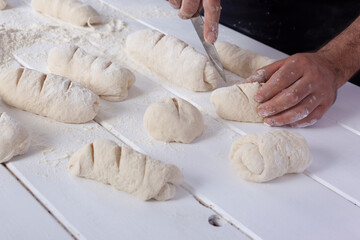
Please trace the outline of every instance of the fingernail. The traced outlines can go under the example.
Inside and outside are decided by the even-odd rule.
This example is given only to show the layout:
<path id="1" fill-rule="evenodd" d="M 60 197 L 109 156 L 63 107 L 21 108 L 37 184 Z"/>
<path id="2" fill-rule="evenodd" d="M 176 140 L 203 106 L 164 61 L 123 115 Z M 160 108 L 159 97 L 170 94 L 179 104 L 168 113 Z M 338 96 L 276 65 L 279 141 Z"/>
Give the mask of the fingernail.
<path id="1" fill-rule="evenodd" d="M 206 41 L 211 44 L 213 44 L 216 40 L 216 34 L 213 32 L 209 32 L 206 37 Z"/>
<path id="2" fill-rule="evenodd" d="M 259 110 L 258 114 L 262 117 L 264 118 L 272 115 L 276 112 L 272 110 L 266 110 L 260 109 L 262 110 Z"/>
<path id="3" fill-rule="evenodd" d="M 262 102 L 264 98 L 260 95 L 255 95 L 254 98 L 255 101 L 258 102 Z"/>
<path id="4" fill-rule="evenodd" d="M 270 126 L 275 126 L 275 121 L 272 119 L 267 119 L 263 122 L 269 125 Z"/>

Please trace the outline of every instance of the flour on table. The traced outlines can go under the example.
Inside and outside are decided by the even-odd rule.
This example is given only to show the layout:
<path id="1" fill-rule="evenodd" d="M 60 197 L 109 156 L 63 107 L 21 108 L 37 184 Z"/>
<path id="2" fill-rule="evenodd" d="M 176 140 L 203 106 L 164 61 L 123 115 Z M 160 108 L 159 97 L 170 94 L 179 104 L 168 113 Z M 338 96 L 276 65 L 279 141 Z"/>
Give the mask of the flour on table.
<path id="1" fill-rule="evenodd" d="M 96 140 L 95 142 L 86 145 L 76 152 L 71 158 L 69 164 L 69 171 L 76 176 L 92 179 L 103 183 L 112 185 L 116 189 L 129 193 L 144 201 L 152 199 L 163 201 L 168 200 L 174 197 L 176 190 L 176 185 L 183 183 L 183 176 L 181 172 L 175 165 L 167 164 L 135 151 L 127 147 L 118 145 L 114 142 L 109 140 Z"/>
<path id="2" fill-rule="evenodd" d="M 257 114 L 257 108 L 260 104 L 254 100 L 254 96 L 260 87 L 262 85 L 257 82 L 253 82 L 255 83 L 238 84 L 228 87 L 220 88 L 214 91 L 211 95 L 211 102 L 215 108 L 218 115 L 222 118 L 228 120 L 243 122 L 263 122 L 263 118 Z"/>
<path id="3" fill-rule="evenodd" d="M 166 97 L 159 102 L 151 104 L 147 109 L 144 116 L 144 126 L 152 137 L 159 141 L 168 142 L 191 143 L 195 138 L 202 134 L 204 127 L 203 117 L 198 109 L 188 102 L 180 98 L 174 98 Z"/>
<path id="4" fill-rule="evenodd" d="M 266 182 L 289 173 L 301 173 L 311 164 L 312 158 L 307 142 L 302 136 L 296 133 L 285 130 L 277 130 L 271 132 L 252 135 L 247 135 L 242 137 L 233 143 L 230 154 L 231 163 L 242 178 L 249 181 L 258 182 Z"/>
<path id="5" fill-rule="evenodd" d="M 21 155 L 27 152 L 29 148 L 30 144 L 30 138 L 28 133 L 26 129 L 18 122 L 12 118 L 4 112 L 0 112 L 0 163 L 6 162 L 10 160 L 17 155 Z"/>

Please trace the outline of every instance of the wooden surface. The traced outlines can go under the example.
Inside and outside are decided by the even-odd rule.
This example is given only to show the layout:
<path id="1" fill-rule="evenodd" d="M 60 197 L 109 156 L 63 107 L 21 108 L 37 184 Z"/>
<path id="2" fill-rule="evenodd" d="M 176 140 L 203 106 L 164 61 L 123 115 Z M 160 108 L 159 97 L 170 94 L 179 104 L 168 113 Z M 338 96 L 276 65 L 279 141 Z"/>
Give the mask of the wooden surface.
<path id="1" fill-rule="evenodd" d="M 33 198 L 5 169 L 0 169 L 0 177 L 15 186 L 5 190 L 20 190 L 6 197 L 6 204 L 0 206 L 0 212 L 8 204 L 7 214 L 0 215 L 0 224 L 6 216 L 12 216 L 14 225 L 21 227 L 24 222 L 18 214 L 17 201 L 24 194 L 35 206 L 26 216 L 32 216 L 38 211 L 39 219 L 31 221 L 29 226 L 39 224 L 43 221 L 41 212 L 51 211 L 52 215 L 47 214 L 49 230 L 58 228 L 59 233 L 52 231 L 59 240 L 70 236 L 61 225 L 76 238 L 83 239 L 282 239 L 360 239 L 360 218 L 360 177 L 358 173 L 360 154 L 360 109 L 354 108 L 352 103 L 360 102 L 360 89 L 348 83 L 339 92 L 337 101 L 331 110 L 315 126 L 304 129 L 289 129 L 303 135 L 308 142 L 314 159 L 312 165 L 304 174 L 288 175 L 265 184 L 248 183 L 239 178 L 229 163 L 228 156 L 232 142 L 241 135 L 274 130 L 262 124 L 239 123 L 222 120 L 215 113 L 209 101 L 210 93 L 193 93 L 172 85 L 129 62 L 129 67 L 136 71 L 137 81 L 131 89 L 127 100 L 120 103 L 101 102 L 101 109 L 94 122 L 81 125 L 62 124 L 45 118 L 11 108 L 0 102 L 0 111 L 5 111 L 24 124 L 34 137 L 30 152 L 5 165 L 38 199 Z M 165 202 L 142 202 L 128 194 L 114 190 L 110 187 L 93 181 L 72 177 L 67 170 L 68 159 L 75 150 L 98 138 L 107 138 L 132 147 L 137 150 L 165 162 L 176 164 L 184 172 L 186 182 L 178 191 L 174 200 Z M 148 105 L 166 96 L 179 96 L 191 102 L 203 112 L 206 127 L 203 135 L 192 144 L 166 144 L 155 141 L 145 131 L 142 121 L 144 112 Z M 105 0 L 101 2 L 94 0 L 89 2 L 104 15 L 109 7 L 104 2 L 110 5 L 132 30 L 150 27 L 174 35 L 202 51 L 201 45 L 189 21 L 180 20 L 164 0 Z M 225 27 L 220 27 L 220 38 L 272 58 L 279 59 L 287 56 Z M 17 51 L 16 55 L 22 64 L 46 72 L 46 52 L 51 45 L 39 44 L 33 47 Z M 225 219 L 220 228 L 209 225 L 208 218 L 214 214 L 219 214 Z M 21 235 L 9 235 L 16 230 L 10 227 L 5 239 L 23 239 Z M 32 12 L 27 6 L 19 4 L 26 11 Z M 230 79 L 239 80 L 229 73 Z M 28 18 L 41 18 L 30 14 Z M 0 190 L 0 200 L 4 194 Z M 47 239 L 41 235 L 37 239 Z M 39 55 L 36 51 L 45 53 Z"/>

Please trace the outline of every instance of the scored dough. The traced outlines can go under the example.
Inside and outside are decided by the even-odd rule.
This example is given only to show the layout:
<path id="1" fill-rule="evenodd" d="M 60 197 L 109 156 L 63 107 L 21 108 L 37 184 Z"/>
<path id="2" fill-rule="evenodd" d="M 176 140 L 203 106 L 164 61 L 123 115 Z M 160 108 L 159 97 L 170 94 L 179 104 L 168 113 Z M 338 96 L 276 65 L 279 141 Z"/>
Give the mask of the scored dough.
<path id="1" fill-rule="evenodd" d="M 169 142 L 190 143 L 197 137 L 201 135 L 204 129 L 204 125 L 202 116 L 198 109 L 188 102 L 182 99 L 166 97 L 162 101 L 150 105 L 147 109 L 144 116 L 144 125 L 151 136 L 157 140 L 165 142 Z"/>
<path id="2" fill-rule="evenodd" d="M 153 72 L 163 77 L 167 80 L 180 86 L 193 91 L 208 91 L 213 89 L 217 86 L 219 77 L 215 68 L 206 56 L 198 52 L 192 47 L 180 40 L 172 36 L 168 35 L 167 36 L 155 30 L 141 30 L 128 36 L 126 43 L 126 48 L 129 55 L 136 61 L 144 65 Z"/>
<path id="3" fill-rule="evenodd" d="M 285 130 L 276 130 L 271 132 L 253 135 L 248 135 L 244 136 L 233 143 L 230 154 L 230 158 L 233 165 L 242 178 L 249 181 L 258 182 L 266 182 L 289 173 L 302 173 L 311 163 L 312 159 L 309 148 L 305 139 L 299 134 Z"/>
<path id="4" fill-rule="evenodd" d="M 99 107 L 98 100 L 98 96 L 91 91 L 63 77 L 51 74 L 44 74 L 37 71 L 25 68 L 10 68 L 0 71 L 0 96 L 4 102 L 19 109 L 25 110 L 43 116 L 48 117 L 61 122 L 72 123 L 84 123 L 90 121 L 96 116 Z"/>
<path id="5" fill-rule="evenodd" d="M 120 101 L 126 98 L 128 94 L 128 89 L 132 86 L 135 81 L 135 77 L 133 73 L 127 69 L 100 57 L 90 55 L 77 46 L 73 45 L 62 45 L 64 46 L 56 47 L 50 50 L 48 58 L 48 67 L 51 73 L 66 77 L 91 90 L 102 98 L 109 101 Z"/>
<path id="6" fill-rule="evenodd" d="M 0 10 L 2 10 L 6 7 L 7 3 L 7 0 L 0 0 Z"/>
<path id="7" fill-rule="evenodd" d="M 174 165 L 170 164 L 166 164 L 158 160 L 153 159 L 148 156 L 144 155 L 124 146 L 118 146 L 114 141 L 98 139 L 93 143 L 86 145 L 76 152 L 71 158 L 69 164 L 69 170 L 73 175 L 99 181 L 105 184 L 109 184 L 117 189 L 131 194 L 144 201 L 152 199 L 163 201 L 168 200 L 174 197 L 176 189 L 175 185 L 181 184 L 184 178 L 180 170 Z"/>
<path id="8" fill-rule="evenodd" d="M 254 100 L 254 96 L 259 88 L 262 85 L 256 82 L 254 83 L 238 84 L 228 87 L 220 88 L 214 91 L 211 95 L 211 102 L 215 108 L 218 115 L 222 118 L 228 120 L 243 122 L 263 122 L 263 118 L 257 114 L 257 108 L 260 104 Z"/>
<path id="9" fill-rule="evenodd" d="M 34 10 L 49 16 L 57 18 L 75 25 L 81 26 L 85 26 L 88 24 L 94 24 L 101 23 L 101 18 L 94 8 L 88 5 L 76 0 L 31 0 L 31 6 Z"/>
<path id="10" fill-rule="evenodd" d="M 226 42 L 216 42 L 215 45 L 220 57 L 222 63 L 224 68 L 238 75 L 243 78 L 248 78 L 252 74 L 258 69 L 275 62 L 275 60 L 269 58 L 247 50 L 241 48 L 233 44 Z"/>
<path id="11" fill-rule="evenodd" d="M 28 151 L 30 144 L 30 138 L 28 133 L 24 127 L 18 122 L 12 118 L 4 112 L 2 114 L 0 111 L 0 163 L 6 162 L 10 160 L 15 156 L 24 154 Z"/>

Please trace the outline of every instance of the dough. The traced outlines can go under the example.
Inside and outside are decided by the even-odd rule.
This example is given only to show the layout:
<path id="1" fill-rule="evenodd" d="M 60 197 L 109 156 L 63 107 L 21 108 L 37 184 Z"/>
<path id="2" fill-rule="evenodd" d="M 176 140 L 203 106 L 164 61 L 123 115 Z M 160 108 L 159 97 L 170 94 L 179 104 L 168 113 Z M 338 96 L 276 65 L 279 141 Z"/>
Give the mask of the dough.
<path id="1" fill-rule="evenodd" d="M 227 42 L 216 42 L 215 46 L 218 52 L 222 63 L 224 68 L 238 75 L 243 78 L 247 78 L 253 74 L 256 70 L 272 63 L 276 61 L 269 58 L 250 51 L 243 49 L 235 45 L 231 44 Z"/>
<path id="2" fill-rule="evenodd" d="M 21 155 L 27 152 L 29 148 L 30 144 L 30 140 L 29 135 L 25 128 L 18 122 L 5 113 L 0 113 L 0 163 L 6 162 L 10 160 L 17 155 Z"/>
<path id="3" fill-rule="evenodd" d="M 162 101 L 150 105 L 147 109 L 144 116 L 144 125 L 151 136 L 157 140 L 165 142 L 169 142 L 190 143 L 197 137 L 201 135 L 204 129 L 204 125 L 202 116 L 198 109 L 183 99 L 166 97 Z"/>
<path id="4" fill-rule="evenodd" d="M 219 77 L 217 71 L 208 58 L 198 52 L 192 47 L 177 38 L 164 34 L 154 30 L 141 30 L 128 36 L 126 43 L 126 48 L 129 55 L 136 61 L 144 65 L 153 72 L 163 77 L 167 80 L 180 86 L 193 91 L 208 91 L 213 89 L 217 86 Z"/>
<path id="5" fill-rule="evenodd" d="M 285 130 L 276 130 L 271 132 L 254 135 L 246 135 L 234 142 L 231 149 L 230 158 L 233 165 L 242 178 L 249 181 L 258 182 L 266 182 L 289 173 L 302 173 L 311 163 L 312 159 L 306 140 L 299 134 Z"/>
<path id="6" fill-rule="evenodd" d="M 164 163 L 137 152 L 127 147 L 118 146 L 115 142 L 108 140 L 96 140 L 95 142 L 87 145 L 76 152 L 71 158 L 69 164 L 69 171 L 74 175 L 99 181 L 105 184 L 110 184 L 116 189 L 130 193 L 140 199 L 145 200 L 155 199 L 162 201 L 168 200 L 174 197 L 176 189 L 175 185 L 183 183 L 183 176 L 179 169 L 174 165 Z"/>
<path id="7" fill-rule="evenodd" d="M 7 3 L 7 0 L 0 0 L 0 10 L 2 10 L 6 7 Z"/>
<path id="8" fill-rule="evenodd" d="M 88 5 L 76 0 L 31 0 L 31 7 L 35 10 L 46 15 L 57 18 L 75 25 L 81 26 L 85 26 L 88 24 L 94 24 L 101 23 L 101 18 L 94 8 Z"/>
<path id="9" fill-rule="evenodd" d="M 63 45 L 65 46 L 55 47 L 49 52 L 48 61 L 48 69 L 54 74 L 63 76 L 91 90 L 105 100 L 114 101 L 120 101 L 126 98 L 128 94 L 128 89 L 132 86 L 135 81 L 135 76 L 131 71 L 103 58 L 102 58 L 88 54 L 80 48 L 74 45 Z"/>
<path id="10" fill-rule="evenodd" d="M 96 115 L 98 111 L 98 96 L 89 90 L 65 78 L 56 75 L 48 74 L 48 75 L 26 68 L 9 68 L 0 72 L 0 96 L 4 102 L 19 109 L 25 110 L 43 116 L 48 117 L 61 122 L 72 123 L 83 123 L 92 120 Z"/>
<path id="11" fill-rule="evenodd" d="M 262 85 L 256 82 L 254 83 L 238 84 L 228 87 L 220 88 L 214 91 L 211 95 L 211 102 L 214 106 L 218 115 L 222 118 L 228 120 L 243 122 L 263 122 L 263 118 L 257 114 L 257 108 L 260 104 L 254 100 L 254 96 L 259 88 Z"/>

